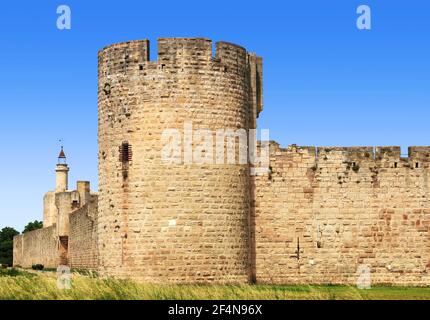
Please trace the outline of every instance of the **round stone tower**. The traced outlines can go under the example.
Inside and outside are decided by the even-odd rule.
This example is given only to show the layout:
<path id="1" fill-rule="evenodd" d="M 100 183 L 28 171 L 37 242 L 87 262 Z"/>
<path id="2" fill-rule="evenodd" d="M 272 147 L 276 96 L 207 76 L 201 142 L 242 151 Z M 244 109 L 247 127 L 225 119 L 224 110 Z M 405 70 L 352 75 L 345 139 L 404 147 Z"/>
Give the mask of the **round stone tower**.
<path id="1" fill-rule="evenodd" d="M 217 43 L 215 58 L 212 54 L 212 41 L 200 38 L 164 38 L 158 40 L 158 61 L 149 61 L 149 41 L 143 40 L 114 44 L 101 50 L 98 57 L 99 157 L 99 198 L 98 231 L 100 273 L 148 282 L 172 282 L 193 283 L 197 282 L 244 283 L 251 280 L 250 215 L 250 169 L 248 163 L 215 160 L 217 153 L 205 151 L 203 163 L 196 158 L 200 136 L 194 133 L 200 129 L 206 129 L 215 147 L 216 130 L 247 130 L 255 127 L 256 118 L 261 110 L 261 59 L 239 46 L 224 42 Z M 180 152 L 175 160 L 167 164 L 161 155 L 169 140 L 164 139 L 166 132 L 176 133 Z"/>

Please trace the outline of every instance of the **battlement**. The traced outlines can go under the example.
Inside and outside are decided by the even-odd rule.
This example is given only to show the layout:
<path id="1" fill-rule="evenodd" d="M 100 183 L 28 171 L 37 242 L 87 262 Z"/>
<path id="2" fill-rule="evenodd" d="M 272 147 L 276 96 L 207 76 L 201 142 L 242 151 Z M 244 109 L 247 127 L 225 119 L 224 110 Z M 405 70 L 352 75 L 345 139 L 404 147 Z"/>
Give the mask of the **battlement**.
<path id="1" fill-rule="evenodd" d="M 231 71 L 235 71 L 238 73 L 242 73 L 247 71 L 248 62 L 247 58 L 247 54 L 246 50 L 242 47 L 231 43 L 225 42 L 216 42 L 216 49 L 215 58 L 220 61 L 225 68 L 228 67 L 232 69 Z M 228 71 L 227 69 L 223 71 Z"/>
<path id="2" fill-rule="evenodd" d="M 223 72 L 241 74 L 249 71 L 252 66 L 257 74 L 262 72 L 262 59 L 254 54 L 247 53 L 246 49 L 238 45 L 231 43 L 222 41 L 215 43 L 215 55 L 213 55 L 213 45 L 212 40 L 205 38 L 158 38 L 158 52 L 156 61 L 150 61 L 149 55 L 150 51 L 150 43 L 148 39 L 130 41 L 112 44 L 101 49 L 98 54 L 99 63 L 108 64 L 107 74 L 125 73 L 127 74 L 154 69 L 183 71 L 186 70 L 206 68 Z"/>
<path id="3" fill-rule="evenodd" d="M 287 147 L 281 147 L 279 143 L 273 140 L 269 141 L 270 155 L 281 156 L 283 156 L 294 153 L 306 153 L 307 155 L 314 156 L 317 154 L 317 148 L 312 146 L 299 146 L 294 144 L 290 145 Z M 260 145 L 260 141 L 258 145 L 259 147 Z"/>
<path id="4" fill-rule="evenodd" d="M 409 158 L 414 159 L 415 159 L 426 162 L 430 162 L 430 147 L 428 146 L 412 146 L 408 148 L 408 152 Z"/>
<path id="5" fill-rule="evenodd" d="M 150 43 L 148 39 L 130 41 L 113 44 L 105 47 L 98 52 L 99 99 L 106 99 L 106 104 L 111 104 L 117 94 L 121 95 L 131 88 L 139 88 L 121 98 L 123 102 L 119 106 L 121 115 L 131 115 L 131 105 L 135 104 L 133 96 L 140 93 L 146 101 L 157 99 L 165 101 L 179 95 L 187 95 L 190 87 L 200 92 L 204 91 L 212 97 L 207 100 L 209 104 L 214 102 L 213 96 L 219 96 L 220 93 L 230 95 L 230 100 L 225 97 L 221 98 L 220 105 L 225 109 L 232 108 L 226 104 L 230 104 L 240 107 L 246 116 L 250 128 L 256 128 L 256 120 L 263 108 L 262 67 L 262 58 L 253 53 L 248 53 L 245 48 L 238 45 L 222 41 L 216 43 L 214 49 L 212 40 L 205 38 L 159 38 L 157 42 L 157 58 L 154 62 L 150 60 Z M 185 101 L 184 97 L 172 101 L 168 103 L 178 105 L 178 101 Z M 109 113 L 110 119 L 115 119 L 114 115 Z"/>
<path id="6" fill-rule="evenodd" d="M 315 156 L 316 160 L 345 159 L 353 161 L 368 161 L 375 162 L 375 164 L 385 162 L 394 162 L 393 167 L 397 167 L 397 163 L 405 163 L 403 164 L 413 163 L 413 166 L 407 165 L 408 166 L 418 168 L 420 167 L 420 163 L 424 163 L 425 167 L 429 167 L 430 159 L 430 147 L 426 146 L 413 146 L 408 148 L 408 154 L 406 157 L 401 154 L 401 148 L 398 146 L 379 146 L 375 147 L 371 146 L 347 147 L 303 146 L 291 145 L 285 148 L 281 147 L 276 141 L 270 141 L 270 154 L 273 156 L 284 156 L 293 153 L 305 154 L 311 157 Z"/>
<path id="7" fill-rule="evenodd" d="M 162 64 L 163 68 L 170 68 L 173 66 L 189 67 L 207 65 L 212 57 L 212 41 L 204 38 L 160 38 L 158 41 L 158 64 Z"/>
<path id="8" fill-rule="evenodd" d="M 374 161 L 374 148 L 370 146 L 364 146 L 362 147 L 316 147 L 317 151 L 318 159 L 329 159 L 341 157 L 353 161 Z"/>

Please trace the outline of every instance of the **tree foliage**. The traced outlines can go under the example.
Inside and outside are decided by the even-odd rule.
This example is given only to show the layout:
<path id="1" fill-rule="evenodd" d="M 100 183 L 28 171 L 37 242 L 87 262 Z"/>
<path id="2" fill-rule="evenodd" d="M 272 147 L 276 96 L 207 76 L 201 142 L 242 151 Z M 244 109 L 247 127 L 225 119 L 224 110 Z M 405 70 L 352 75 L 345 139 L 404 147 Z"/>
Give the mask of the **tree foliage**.
<path id="1" fill-rule="evenodd" d="M 5 265 L 3 264 L 11 266 L 13 262 L 13 238 L 14 236 L 19 234 L 19 232 L 13 228 L 9 227 L 6 227 L 1 230 L 0 231 L 0 264 Z"/>
<path id="2" fill-rule="evenodd" d="M 41 221 L 36 220 L 32 222 L 29 222 L 25 227 L 23 233 L 39 229 L 43 228 L 43 222 Z"/>

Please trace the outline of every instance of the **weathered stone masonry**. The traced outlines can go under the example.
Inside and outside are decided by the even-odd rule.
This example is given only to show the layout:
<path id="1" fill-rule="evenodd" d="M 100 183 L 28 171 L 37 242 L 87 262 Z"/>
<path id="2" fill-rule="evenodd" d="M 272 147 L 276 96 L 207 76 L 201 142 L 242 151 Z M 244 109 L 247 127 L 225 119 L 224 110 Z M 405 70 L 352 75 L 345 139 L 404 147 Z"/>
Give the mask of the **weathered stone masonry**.
<path id="1" fill-rule="evenodd" d="M 59 258 L 57 253 L 58 247 L 55 235 L 56 226 L 54 225 L 49 227 L 28 232 L 22 235 L 14 236 L 13 261 L 14 266 L 20 266 L 25 268 L 29 268 L 34 264 L 42 264 L 48 268 L 52 268 L 57 267 Z"/>
<path id="2" fill-rule="evenodd" d="M 193 129 L 248 129 L 255 125 L 255 119 L 261 109 L 261 99 L 256 88 L 258 72 L 261 68 L 261 59 L 247 53 L 245 49 L 233 44 L 222 42 L 217 43 L 215 56 L 212 55 L 212 42 L 207 39 L 183 39 L 173 38 L 158 40 L 158 61 L 149 61 L 149 43 L 145 40 L 115 44 L 99 51 L 99 208 L 98 225 L 100 268 L 102 274 L 134 278 L 145 281 L 170 282 L 247 282 L 250 277 L 249 232 L 250 181 L 248 165 L 215 165 L 203 164 L 167 165 L 161 162 L 161 136 L 164 129 L 177 129 L 182 132 L 186 121 L 192 121 Z"/>
<path id="3" fill-rule="evenodd" d="M 73 268 L 82 269 L 97 270 L 98 266 L 97 234 L 97 202 L 96 199 L 70 214 L 70 226 L 69 249 L 69 254 L 70 264 Z"/>
<path id="4" fill-rule="evenodd" d="M 355 283 L 358 276 L 356 272 L 361 264 L 370 267 L 372 283 L 386 283 L 406 285 L 430 285 L 430 210 L 429 177 L 430 147 L 410 147 L 408 158 L 401 158 L 399 147 L 367 147 L 353 148 L 303 147 L 291 146 L 283 150 L 275 143 L 271 143 L 270 174 L 254 178 L 255 199 L 252 213 L 255 247 L 254 265 L 257 281 L 269 283 Z"/>
<path id="5" fill-rule="evenodd" d="M 171 38 L 158 40 L 158 60 L 149 60 L 149 42 L 145 40 L 117 43 L 99 51 L 98 99 L 99 115 L 99 196 L 89 192 L 89 184 L 80 182 L 76 191 L 67 191 L 67 167 L 57 167 L 57 189 L 45 196 L 44 229 L 14 238 L 14 264 L 25 266 L 44 262 L 50 266 L 66 260 L 71 267 L 97 269 L 101 275 L 135 279 L 144 282 L 217 283 L 356 283 L 360 267 L 366 266 L 370 269 L 372 282 L 405 285 L 430 285 L 430 196 L 429 191 L 430 147 L 410 147 L 408 157 L 401 156 L 399 147 L 282 147 L 271 141 L 269 173 L 253 177 L 247 164 L 203 164 L 189 163 L 182 157 L 183 163 L 167 165 L 161 161 L 162 133 L 166 128 L 184 132 L 184 122 L 191 122 L 194 129 L 253 129 L 262 107 L 262 59 L 239 46 L 224 42 L 218 42 L 213 55 L 211 40 L 199 38 Z M 68 237 L 67 258 L 61 250 L 60 237 Z"/>

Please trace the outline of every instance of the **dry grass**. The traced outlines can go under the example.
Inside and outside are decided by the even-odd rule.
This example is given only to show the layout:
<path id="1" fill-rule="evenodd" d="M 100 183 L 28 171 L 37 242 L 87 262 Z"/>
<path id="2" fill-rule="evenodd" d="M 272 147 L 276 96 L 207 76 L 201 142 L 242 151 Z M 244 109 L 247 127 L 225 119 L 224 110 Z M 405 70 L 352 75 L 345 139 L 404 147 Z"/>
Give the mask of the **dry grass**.
<path id="1" fill-rule="evenodd" d="M 374 287 L 369 290 L 360 290 L 352 286 L 313 286 L 309 285 L 293 286 L 247 285 L 232 286 L 228 285 L 165 285 L 141 284 L 130 281 L 114 279 L 102 279 L 95 276 L 91 276 L 74 273 L 72 277 L 72 288 L 68 290 L 58 290 L 56 280 L 56 274 L 52 272 L 30 272 L 11 270 L 0 271 L 0 299 L 35 299 L 39 300 L 54 299 L 74 300 L 89 299 L 117 300 L 130 299 L 156 300 L 191 299 L 214 300 L 224 299 L 229 300 L 246 300 L 251 299 L 256 300 L 319 299 L 430 299 L 430 288 L 378 287 Z"/>

